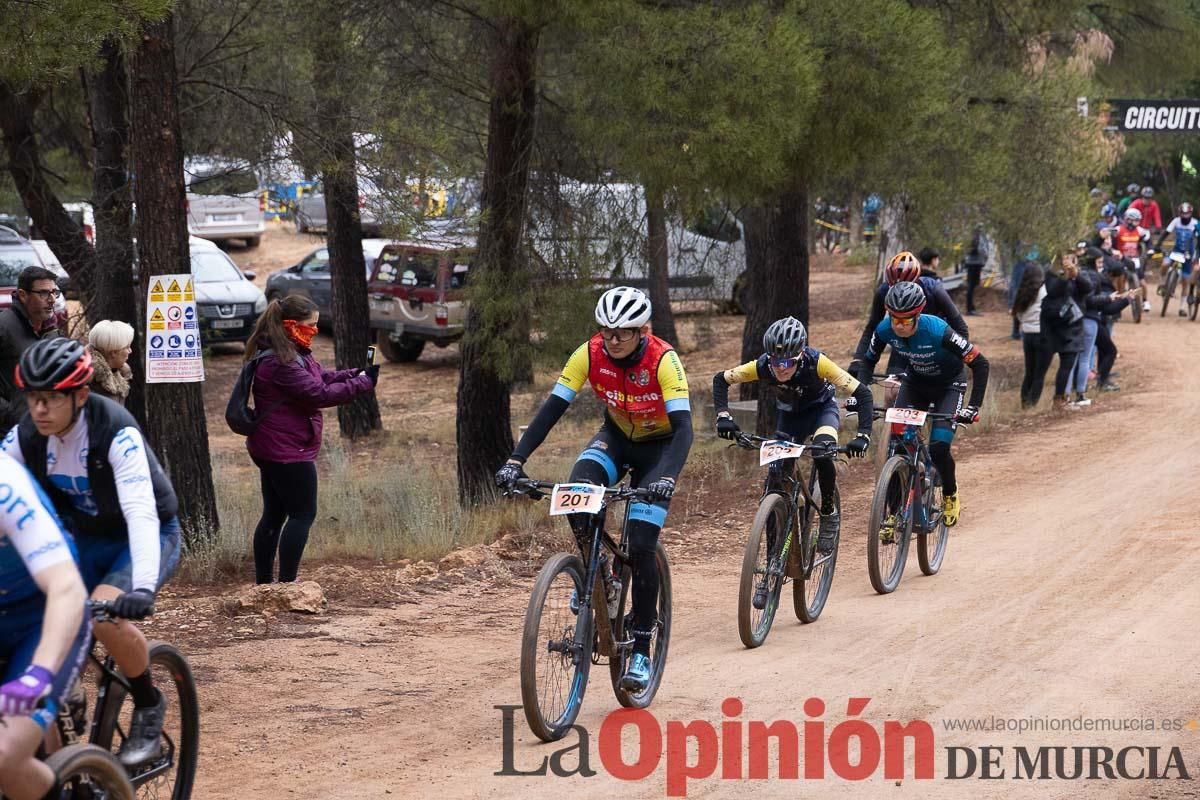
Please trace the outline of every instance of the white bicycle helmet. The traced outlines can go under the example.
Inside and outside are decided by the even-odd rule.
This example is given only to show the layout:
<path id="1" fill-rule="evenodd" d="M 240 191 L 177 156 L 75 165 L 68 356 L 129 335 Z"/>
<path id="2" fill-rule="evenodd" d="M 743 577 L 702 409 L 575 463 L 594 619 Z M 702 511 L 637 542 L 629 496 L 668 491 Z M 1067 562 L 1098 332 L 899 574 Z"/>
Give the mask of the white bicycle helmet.
<path id="1" fill-rule="evenodd" d="M 1136 209 L 1131 208 L 1126 210 L 1124 216 L 1124 220 L 1135 225 L 1139 224 L 1142 220 L 1142 215 L 1140 211 Z"/>
<path id="2" fill-rule="evenodd" d="M 621 286 L 605 291 L 601 296 L 595 309 L 595 318 L 600 327 L 615 328 L 639 328 L 647 323 L 651 316 L 651 303 L 645 293 L 638 289 L 626 286 Z"/>

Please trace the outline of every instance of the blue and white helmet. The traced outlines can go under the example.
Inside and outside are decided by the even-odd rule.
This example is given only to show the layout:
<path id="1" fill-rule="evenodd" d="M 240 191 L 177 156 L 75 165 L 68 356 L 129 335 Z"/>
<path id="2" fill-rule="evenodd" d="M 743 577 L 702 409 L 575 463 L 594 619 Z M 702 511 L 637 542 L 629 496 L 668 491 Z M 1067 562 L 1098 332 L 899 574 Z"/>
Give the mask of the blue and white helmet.
<path id="1" fill-rule="evenodd" d="M 621 286 L 606 291 L 600 297 L 595 310 L 595 318 L 600 327 L 615 328 L 639 328 L 647 323 L 651 316 L 651 303 L 645 293 L 633 287 Z"/>

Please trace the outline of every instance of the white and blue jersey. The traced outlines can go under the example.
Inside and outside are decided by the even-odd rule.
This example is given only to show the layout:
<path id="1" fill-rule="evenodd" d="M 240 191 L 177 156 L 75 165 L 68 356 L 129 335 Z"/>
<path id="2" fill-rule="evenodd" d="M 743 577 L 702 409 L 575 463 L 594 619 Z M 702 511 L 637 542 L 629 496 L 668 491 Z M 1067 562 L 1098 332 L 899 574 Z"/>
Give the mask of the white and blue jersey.
<path id="1" fill-rule="evenodd" d="M 1185 225 L 1179 217 L 1174 217 L 1167 227 L 1166 234 L 1174 234 L 1173 252 L 1182 253 L 1187 259 L 1186 269 L 1189 269 L 1196 256 L 1197 234 L 1199 222 L 1194 216 Z"/>
<path id="2" fill-rule="evenodd" d="M 50 567 L 75 560 L 74 550 L 69 539 L 63 532 L 50 503 L 24 467 L 11 458 L 0 453 L 0 609 L 20 605 L 29 605 L 29 599 L 41 593 L 33 576 Z M 0 612 L 0 630 L 8 613 Z"/>
<path id="3" fill-rule="evenodd" d="M 890 317 L 885 317 L 876 328 L 863 357 L 873 370 L 887 344 L 909 361 L 907 369 L 910 379 L 947 384 L 963 378 L 964 366 L 970 364 L 979 354 L 979 350 L 964 337 L 957 333 L 942 319 L 922 313 L 917 320 L 917 327 L 912 336 L 906 338 L 898 336 L 892 328 Z"/>
<path id="4" fill-rule="evenodd" d="M 128 544 L 132 565 L 132 588 L 144 588 L 154 592 L 159 586 L 161 563 L 160 522 L 145 445 L 140 432 L 134 427 L 125 427 L 116 432 L 105 458 L 111 467 L 121 510 L 128 530 Z M 46 439 L 46 475 L 52 488 L 66 498 L 73 509 L 62 509 L 63 514 L 70 518 L 70 511 L 95 518 L 100 511 L 94 490 L 90 484 L 88 468 L 89 446 L 89 420 L 86 409 L 64 437 L 51 436 Z M 27 463 L 18 436 L 18 428 L 14 427 L 4 439 L 0 449 L 21 464 Z"/>

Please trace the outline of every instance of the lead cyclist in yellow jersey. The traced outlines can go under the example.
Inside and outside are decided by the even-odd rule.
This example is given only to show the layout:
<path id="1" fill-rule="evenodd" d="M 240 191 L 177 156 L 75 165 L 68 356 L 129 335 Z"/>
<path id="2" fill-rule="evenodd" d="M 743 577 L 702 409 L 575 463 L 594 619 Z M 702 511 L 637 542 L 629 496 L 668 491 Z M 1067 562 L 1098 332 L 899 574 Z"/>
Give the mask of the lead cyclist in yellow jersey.
<path id="1" fill-rule="evenodd" d="M 800 443 L 812 435 L 815 448 L 837 445 L 840 415 L 835 396 L 836 388 L 852 393 L 856 401 L 858 416 L 858 434 L 847 446 L 849 455 L 863 457 L 869 448 L 873 414 L 872 396 L 868 388 L 808 344 L 807 330 L 800 321 L 790 316 L 773 322 L 764 335 L 764 354 L 757 359 L 713 376 L 713 394 L 718 436 L 734 439 L 740 430 L 728 409 L 728 389 L 730 385 L 763 380 L 777 388 L 776 436 Z M 821 493 L 818 551 L 823 555 L 830 553 L 840 527 L 840 516 L 833 502 L 836 484 L 836 470 L 832 454 L 813 458 Z M 753 600 L 757 609 L 766 601 L 765 581 Z M 773 469 L 790 469 L 790 460 L 771 465 Z"/>
<path id="2" fill-rule="evenodd" d="M 650 645 L 656 622 L 656 601 L 659 589 L 655 554 L 659 532 L 664 523 L 677 478 L 685 462 L 693 437 L 687 380 L 680 359 L 670 344 L 650 334 L 651 304 L 644 293 L 633 287 L 617 287 L 602 294 L 594 313 L 601 330 L 572 354 L 550 395 L 543 404 L 507 462 L 496 474 L 497 485 L 509 489 L 524 473 L 522 467 L 587 382 L 606 407 L 605 422 L 575 463 L 569 480 L 608 486 L 615 485 L 628 470 L 633 486 L 648 489 L 657 498 L 654 503 L 637 502 L 630 504 L 628 530 L 632 574 L 633 654 L 620 686 L 635 693 L 644 690 L 651 676 Z M 586 515 L 568 516 L 577 538 L 585 537 L 588 523 Z"/>

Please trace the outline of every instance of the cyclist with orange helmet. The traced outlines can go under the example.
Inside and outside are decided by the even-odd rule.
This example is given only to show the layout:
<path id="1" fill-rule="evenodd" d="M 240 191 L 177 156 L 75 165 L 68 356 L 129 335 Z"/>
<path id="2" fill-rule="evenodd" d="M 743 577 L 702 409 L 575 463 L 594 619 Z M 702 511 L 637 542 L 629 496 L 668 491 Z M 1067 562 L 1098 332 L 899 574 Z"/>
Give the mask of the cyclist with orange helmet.
<path id="1" fill-rule="evenodd" d="M 908 251 L 902 251 L 893 257 L 886 266 L 884 274 L 885 280 L 878 286 L 874 296 L 869 318 L 856 348 L 854 359 L 849 368 L 850 374 L 857 374 L 857 367 L 876 329 L 885 316 L 885 298 L 891 287 L 901 282 L 914 282 L 924 290 L 926 299 L 925 314 L 943 319 L 953 331 L 965 338 L 969 336 L 968 326 L 954 303 L 939 280 L 922 274 L 922 264 L 914 254 Z M 892 352 L 886 370 L 890 374 L 898 374 L 904 371 L 906 364 L 904 356 L 896 350 Z"/>

